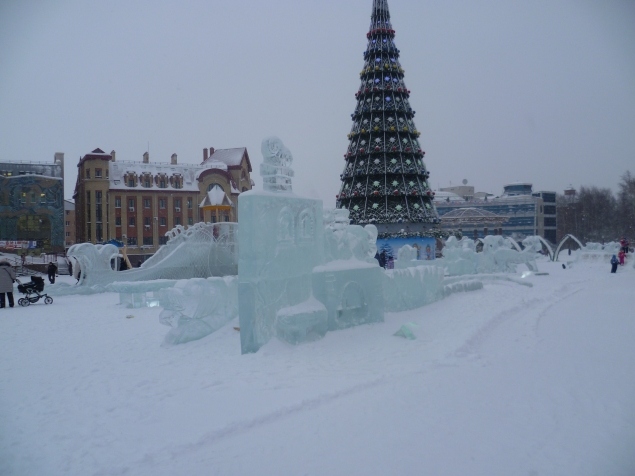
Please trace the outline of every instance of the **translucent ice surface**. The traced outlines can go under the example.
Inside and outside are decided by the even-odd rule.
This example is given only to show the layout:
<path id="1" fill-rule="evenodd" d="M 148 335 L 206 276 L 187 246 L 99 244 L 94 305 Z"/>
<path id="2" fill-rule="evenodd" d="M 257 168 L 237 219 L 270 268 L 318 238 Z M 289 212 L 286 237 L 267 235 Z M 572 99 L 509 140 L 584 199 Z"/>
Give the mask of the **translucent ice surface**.
<path id="1" fill-rule="evenodd" d="M 200 339 L 219 329 L 238 315 L 238 306 L 237 281 L 235 276 L 222 278 L 216 277 L 204 279 L 198 278 L 178 281 L 173 288 L 164 289 L 158 292 L 160 305 L 164 308 L 159 317 L 160 323 L 172 327 L 164 339 L 164 344 L 180 344 Z"/>
<path id="2" fill-rule="evenodd" d="M 94 245 L 87 243 L 73 245 L 67 253 L 74 263 L 73 270 L 80 279 L 77 288 L 86 287 L 102 288 L 113 282 L 132 282 L 162 279 L 173 279 L 204 278 L 215 276 L 235 275 L 237 271 L 238 256 L 237 237 L 237 223 L 198 223 L 187 228 L 179 225 L 166 234 L 168 238 L 167 244 L 160 247 L 158 251 L 139 268 L 116 272 L 119 249 L 113 245 Z"/>
<path id="3" fill-rule="evenodd" d="M 382 271 L 374 259 L 377 230 L 374 226 L 362 227 L 349 225 L 348 210 L 324 210 L 320 200 L 298 197 L 292 193 L 292 155 L 277 137 L 265 138 L 262 144 L 263 161 L 261 172 L 265 185 L 263 192 L 251 191 L 241 194 L 239 200 L 240 231 L 239 238 L 240 252 L 238 270 L 239 315 L 241 334 L 241 348 L 243 353 L 255 352 L 274 336 L 291 344 L 295 344 L 323 336 L 327 329 L 332 330 L 383 320 Z"/>

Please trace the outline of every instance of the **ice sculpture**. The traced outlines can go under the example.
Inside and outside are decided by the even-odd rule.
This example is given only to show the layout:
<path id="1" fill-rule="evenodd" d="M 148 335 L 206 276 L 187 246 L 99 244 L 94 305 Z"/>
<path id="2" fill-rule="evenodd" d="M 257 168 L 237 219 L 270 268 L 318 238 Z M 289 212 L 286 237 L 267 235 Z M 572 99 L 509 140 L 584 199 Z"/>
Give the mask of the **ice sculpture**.
<path id="1" fill-rule="evenodd" d="M 204 279 L 198 278 L 178 281 L 173 288 L 162 289 L 158 294 L 161 306 L 165 309 L 158 316 L 161 323 L 172 327 L 164 339 L 164 344 L 179 344 L 200 339 L 219 329 L 238 315 L 238 303 L 237 282 L 235 276 L 222 278 L 216 277 Z"/>
<path id="2" fill-rule="evenodd" d="M 542 244 L 539 237 L 535 236 L 528 237 L 523 240 L 524 249 L 520 252 L 515 250 L 507 239 L 499 235 L 488 235 L 483 240 L 483 253 L 476 253 L 474 241 L 464 237 L 460 241 L 453 237 L 448 238 L 443 251 L 444 257 L 441 262 L 449 276 L 459 276 L 478 273 L 485 273 L 516 272 L 516 265 L 525 264 L 530 271 L 537 272 L 536 253 L 542 249 Z"/>
<path id="3" fill-rule="evenodd" d="M 576 255 L 576 260 L 591 261 L 598 261 L 609 262 L 612 256 L 619 253 L 621 246 L 619 242 L 611 242 L 604 244 L 592 242 L 588 242 L 585 246 L 580 249 Z"/>
<path id="4" fill-rule="evenodd" d="M 401 269 L 411 267 L 415 267 L 423 264 L 417 260 L 417 249 L 409 245 L 403 245 L 398 251 L 398 258 L 396 264 L 397 269 Z"/>
<path id="5" fill-rule="evenodd" d="M 377 251 L 376 242 L 378 232 L 376 226 L 371 224 L 364 227 L 357 225 L 350 225 L 349 210 L 345 209 L 324 209 L 323 214 L 324 225 L 325 257 L 326 262 L 338 260 L 348 260 L 353 259 L 370 263 L 376 263 L 374 257 Z"/>
<path id="6" fill-rule="evenodd" d="M 320 200 L 298 197 L 292 193 L 292 155 L 277 137 L 263 139 L 261 150 L 264 161 L 260 168 L 264 183 L 264 191 L 248 191 L 239 196 L 239 214 L 241 221 L 239 240 L 240 252 L 238 270 L 239 315 L 242 353 L 255 352 L 274 336 L 291 344 L 295 344 L 323 336 L 327 329 L 332 330 L 383 320 L 383 295 L 381 287 L 381 270 L 375 261 L 371 239 L 377 232 L 376 227 L 349 226 L 348 210 L 324 211 Z"/>
<path id="7" fill-rule="evenodd" d="M 490 235 L 483 238 L 483 251 L 480 257 L 477 269 L 479 273 L 506 272 L 516 272 L 516 264 L 526 264 L 530 271 L 538 271 L 535 259 L 536 253 L 540 250 L 542 245 L 538 237 L 528 237 L 523 240 L 523 245 L 526 248 L 521 252 L 512 249 L 509 243 L 500 235 Z"/>
<path id="8" fill-rule="evenodd" d="M 81 287 L 93 287 L 102 288 L 110 283 L 147 281 L 161 279 L 175 279 L 204 278 L 215 276 L 236 275 L 238 259 L 237 234 L 237 223 L 198 223 L 188 227 L 178 226 L 166 234 L 168 238 L 167 244 L 160 247 L 158 251 L 139 268 L 123 271 L 114 271 L 119 250 L 113 245 L 94 245 L 87 243 L 73 245 L 69 250 L 67 255 L 80 265 L 74 267 L 74 271 L 81 274 L 78 286 L 74 287 L 80 292 Z"/>
<path id="9" fill-rule="evenodd" d="M 446 270 L 450 276 L 458 276 L 476 273 L 478 262 L 478 255 L 476 252 L 475 242 L 464 236 L 460 241 L 454 236 L 450 236 L 446 242 L 443 251 L 444 256 L 442 262 Z"/>
<path id="10" fill-rule="evenodd" d="M 111 244 L 103 245 L 94 245 L 90 243 L 80 243 L 70 247 L 67 254 L 77 263 L 73 269 L 79 278 L 79 284 L 88 286 L 97 285 L 104 285 L 113 281 L 103 281 L 104 275 L 109 271 L 115 274 L 112 270 L 111 261 L 120 255 L 117 247 Z"/>

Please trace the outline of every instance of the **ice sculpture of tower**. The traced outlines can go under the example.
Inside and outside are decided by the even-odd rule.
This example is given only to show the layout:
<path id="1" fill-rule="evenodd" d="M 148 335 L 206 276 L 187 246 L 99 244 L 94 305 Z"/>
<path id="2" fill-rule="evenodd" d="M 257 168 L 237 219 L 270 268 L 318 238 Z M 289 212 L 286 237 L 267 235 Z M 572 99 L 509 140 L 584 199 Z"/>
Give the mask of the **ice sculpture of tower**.
<path id="1" fill-rule="evenodd" d="M 241 194 L 239 200 L 239 215 L 241 219 L 239 238 L 239 314 L 241 330 L 241 347 L 243 353 L 255 352 L 275 334 L 280 310 L 309 302 L 304 308 L 310 308 L 312 301 L 315 313 L 322 315 L 323 335 L 326 331 L 326 308 L 311 300 L 311 274 L 314 267 L 322 263 L 324 259 L 324 235 L 321 200 L 298 197 L 291 192 L 293 172 L 291 168 L 292 156 L 277 137 L 263 139 L 261 148 L 264 161 L 260 169 L 264 184 L 263 192 L 251 191 Z"/>
<path id="2" fill-rule="evenodd" d="M 337 208 L 348 208 L 352 224 L 375 224 L 380 232 L 393 232 L 406 228 L 410 231 L 423 231 L 439 223 L 438 215 L 433 203 L 434 194 L 429 185 L 429 173 L 423 160 L 425 154 L 419 142 L 420 133 L 414 123 L 415 112 L 409 102 L 410 93 L 404 82 L 404 70 L 399 63 L 399 51 L 394 42 L 395 32 L 392 28 L 387 0 L 374 0 L 367 48 L 364 54 L 364 68 L 360 74 L 361 84 L 356 94 L 357 106 L 352 116 L 353 124 L 349 139 L 340 191 L 337 197 Z"/>
<path id="3" fill-rule="evenodd" d="M 373 226 L 362 227 L 349 225 L 348 210 L 324 211 L 321 200 L 298 197 L 291 192 L 293 172 L 291 168 L 292 156 L 277 137 L 263 139 L 262 150 L 264 162 L 261 167 L 265 191 L 251 191 L 241 194 L 238 203 L 241 220 L 239 238 L 238 294 L 241 347 L 242 354 L 255 352 L 274 336 L 290 344 L 294 344 L 323 337 L 327 332 L 375 322 L 382 322 L 384 318 L 384 301 L 382 287 L 383 271 L 375 260 L 377 229 Z"/>

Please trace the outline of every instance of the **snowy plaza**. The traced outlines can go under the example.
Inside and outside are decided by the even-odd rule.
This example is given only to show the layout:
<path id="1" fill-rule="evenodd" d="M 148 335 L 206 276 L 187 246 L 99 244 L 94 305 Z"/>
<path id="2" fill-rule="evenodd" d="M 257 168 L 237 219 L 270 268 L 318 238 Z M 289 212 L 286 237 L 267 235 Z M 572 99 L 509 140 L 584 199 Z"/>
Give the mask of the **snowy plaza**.
<path id="1" fill-rule="evenodd" d="M 159 325 L 157 308 L 125 309 L 115 293 L 56 297 L 53 305 L 36 304 L 0 312 L 0 335 L 3 356 L 0 362 L 0 474 L 101 474 L 169 475 L 178 474 L 374 474 L 409 474 L 632 475 L 635 468 L 635 378 L 635 322 L 629 294 L 635 285 L 635 269 L 623 267 L 611 275 L 607 263 L 579 263 L 562 270 L 561 263 L 538 262 L 547 275 L 526 277 L 533 287 L 503 281 L 488 284 L 480 291 L 456 294 L 421 309 L 386 314 L 384 322 L 327 333 L 323 339 L 293 347 L 274 338 L 256 354 L 241 355 L 237 318 L 204 339 L 177 346 L 161 346 L 166 327 Z M 410 325 L 415 341 L 392 335 L 403 325 Z"/>
<path id="2" fill-rule="evenodd" d="M 635 175 L 631 174 L 635 119 L 635 2 L 594 2 L 423 2 L 390 0 L 326 2 L 149 2 L 139 2 L 0 2 L 0 64 L 0 219 L 0 476 L 246 476 L 635 476 Z M 35 161 L 55 149 L 53 164 Z"/>

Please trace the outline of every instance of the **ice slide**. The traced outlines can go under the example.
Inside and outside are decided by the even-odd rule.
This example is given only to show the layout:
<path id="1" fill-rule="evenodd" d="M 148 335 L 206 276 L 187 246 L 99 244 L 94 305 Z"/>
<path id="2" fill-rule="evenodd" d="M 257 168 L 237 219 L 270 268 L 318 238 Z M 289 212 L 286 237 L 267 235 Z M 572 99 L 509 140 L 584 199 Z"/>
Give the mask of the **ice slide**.
<path id="1" fill-rule="evenodd" d="M 74 262 L 73 270 L 76 277 L 79 277 L 79 285 L 83 287 L 104 286 L 116 282 L 130 282 L 160 280 L 174 280 L 218 276 L 237 275 L 238 258 L 237 223 L 198 223 L 189 227 L 177 226 L 167 234 L 169 240 L 158 251 L 139 268 L 122 271 L 115 271 L 119 249 L 112 244 L 96 245 L 85 243 L 74 245 L 68 250 L 68 255 Z"/>

